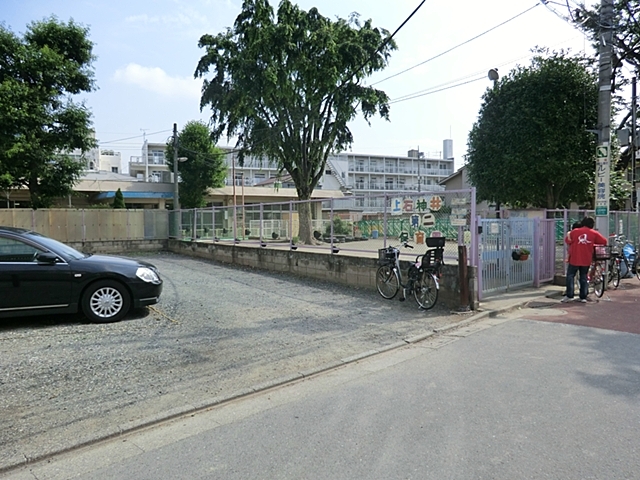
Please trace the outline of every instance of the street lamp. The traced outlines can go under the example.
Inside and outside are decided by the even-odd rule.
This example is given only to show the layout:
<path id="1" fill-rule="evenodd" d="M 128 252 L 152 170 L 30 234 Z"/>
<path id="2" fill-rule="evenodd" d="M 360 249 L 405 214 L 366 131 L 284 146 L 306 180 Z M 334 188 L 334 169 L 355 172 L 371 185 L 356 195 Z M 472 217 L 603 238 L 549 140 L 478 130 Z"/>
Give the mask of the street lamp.
<path id="1" fill-rule="evenodd" d="M 494 69 L 490 69 L 488 73 L 488 78 L 492 81 L 494 82 L 494 87 L 499 78 L 499 76 L 497 68 Z"/>
<path id="2" fill-rule="evenodd" d="M 494 87 L 494 89 L 496 89 L 498 80 L 499 80 L 499 74 L 496 67 L 495 69 L 490 69 L 488 72 L 488 76 L 489 80 L 493 81 Z M 496 201 L 495 212 L 495 217 L 497 218 L 501 218 L 501 212 L 500 214 L 501 205 L 499 201 Z"/>
<path id="3" fill-rule="evenodd" d="M 180 210 L 179 195 L 179 185 L 178 178 L 179 180 L 178 169 L 178 165 L 180 162 L 184 162 L 189 158 L 185 157 L 175 157 L 174 160 L 174 210 Z"/>

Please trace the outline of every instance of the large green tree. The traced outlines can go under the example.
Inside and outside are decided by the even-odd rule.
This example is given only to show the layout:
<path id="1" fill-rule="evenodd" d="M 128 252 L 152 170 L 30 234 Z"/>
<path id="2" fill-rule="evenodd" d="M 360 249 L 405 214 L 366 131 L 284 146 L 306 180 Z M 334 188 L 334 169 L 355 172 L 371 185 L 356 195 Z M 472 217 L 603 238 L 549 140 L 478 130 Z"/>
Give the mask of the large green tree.
<path id="1" fill-rule="evenodd" d="M 569 56 L 562 52 L 538 51 L 529 67 L 518 67 L 495 83 L 484 95 L 478 119 L 470 132 L 468 142 L 468 170 L 471 181 L 477 188 L 478 199 L 518 206 L 530 205 L 537 207 L 556 208 L 566 206 L 573 201 L 582 203 L 588 200 L 589 185 L 594 176 L 596 136 L 587 130 L 595 128 L 597 120 L 597 79 L 583 58 Z"/>
<path id="2" fill-rule="evenodd" d="M 630 104 L 619 95 L 621 86 L 628 84 L 630 75 L 625 76 L 624 67 L 628 70 L 636 72 L 640 70 L 640 0 L 613 0 L 614 19 L 612 27 L 614 53 L 612 59 L 611 91 L 614 96 L 616 108 L 621 109 L 625 103 L 629 106 L 629 114 L 622 117 L 619 128 L 627 127 L 631 128 L 631 119 Z M 569 11 L 570 17 L 578 28 L 582 29 L 588 36 L 597 49 L 601 44 L 603 28 L 607 27 L 600 19 L 601 2 L 588 2 L 588 5 L 583 2 L 578 7 Z M 631 162 L 631 147 L 621 150 L 621 155 L 615 167 L 619 170 L 626 170 Z"/>
<path id="3" fill-rule="evenodd" d="M 179 192 L 181 208 L 197 208 L 204 207 L 206 203 L 205 197 L 208 189 L 223 186 L 226 175 L 226 166 L 223 153 L 212 141 L 209 128 L 203 123 L 199 121 L 192 121 L 187 123 L 178 135 L 178 156 L 188 159 L 179 163 L 180 188 Z M 169 166 L 173 169 L 174 148 L 172 138 L 167 142 L 167 158 Z"/>
<path id="4" fill-rule="evenodd" d="M 640 70 L 640 0 L 613 0 L 614 9 L 613 36 L 613 43 L 614 55 L 612 65 L 612 91 L 615 92 L 620 79 L 619 75 L 625 63 L 636 71 Z M 599 46 L 602 38 L 602 32 L 605 27 L 601 21 L 600 16 L 601 2 L 589 2 L 589 5 L 582 4 L 577 8 L 569 12 L 574 23 L 588 35 L 595 46 Z"/>
<path id="5" fill-rule="evenodd" d="M 92 43 L 87 29 L 71 21 L 65 23 L 53 18 L 31 23 L 21 38 L 0 24 L 0 176 L 14 188 L 28 188 L 33 209 L 49 206 L 55 198 L 68 195 L 84 167 L 66 153 L 76 149 L 86 151 L 96 144 L 91 135 L 91 114 L 84 104 L 73 102 L 73 96 L 94 89 Z"/>
<path id="6" fill-rule="evenodd" d="M 396 48 L 387 31 L 373 27 L 370 20 L 360 23 L 355 13 L 349 20 L 324 18 L 315 7 L 304 12 L 289 0 L 281 0 L 276 14 L 267 0 L 245 0 L 233 27 L 220 34 L 202 36 L 198 45 L 206 50 L 196 69 L 195 76 L 204 78 L 200 109 L 210 107 L 212 111 L 213 138 L 216 142 L 220 136 L 237 137 L 240 162 L 246 153 L 276 160 L 292 177 L 299 199 L 308 200 L 321 177 L 329 154 L 344 149 L 354 141 L 347 124 L 361 112 L 366 120 L 377 114 L 388 120 L 388 97 L 384 92 L 363 84 L 365 79 L 386 66 L 390 52 Z M 313 243 L 310 204 L 301 204 L 299 208 L 300 224 L 300 240 L 305 243 Z"/>

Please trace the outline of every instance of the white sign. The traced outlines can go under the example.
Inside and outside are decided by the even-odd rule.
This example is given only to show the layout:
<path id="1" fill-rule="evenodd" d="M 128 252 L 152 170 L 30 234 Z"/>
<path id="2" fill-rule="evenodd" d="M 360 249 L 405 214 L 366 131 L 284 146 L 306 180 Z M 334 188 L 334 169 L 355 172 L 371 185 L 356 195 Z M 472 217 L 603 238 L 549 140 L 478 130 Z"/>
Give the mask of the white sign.
<path id="1" fill-rule="evenodd" d="M 466 205 L 469 203 L 468 199 L 464 198 L 460 198 L 456 197 L 451 199 L 451 205 L 455 205 L 459 206 Z"/>
<path id="2" fill-rule="evenodd" d="M 608 216 L 610 193 L 610 178 L 609 145 L 599 145 L 596 149 L 596 177 L 595 200 L 595 216 Z"/>
<path id="3" fill-rule="evenodd" d="M 434 215 L 429 213 L 430 214 L 424 214 L 422 217 L 422 225 L 425 227 L 431 227 L 435 225 L 435 219 Z"/>
<path id="4" fill-rule="evenodd" d="M 469 211 L 465 208 L 452 208 L 451 213 L 453 215 L 462 216 L 466 216 L 468 212 Z"/>
<path id="5" fill-rule="evenodd" d="M 391 201 L 391 215 L 401 215 L 403 212 L 402 205 L 403 207 L 403 199 L 401 198 L 392 198 Z"/>
<path id="6" fill-rule="evenodd" d="M 450 224 L 453 226 L 466 226 L 467 224 L 466 219 L 464 218 L 456 218 L 452 217 L 450 220 Z"/>

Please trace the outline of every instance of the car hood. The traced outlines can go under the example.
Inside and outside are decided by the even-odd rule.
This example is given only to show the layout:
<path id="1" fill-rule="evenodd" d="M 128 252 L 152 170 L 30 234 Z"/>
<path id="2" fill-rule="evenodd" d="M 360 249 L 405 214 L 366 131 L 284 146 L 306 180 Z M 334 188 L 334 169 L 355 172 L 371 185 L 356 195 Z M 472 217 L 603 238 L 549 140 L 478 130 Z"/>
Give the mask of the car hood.
<path id="1" fill-rule="evenodd" d="M 125 257 L 105 255 L 91 255 L 78 261 L 86 265 L 94 265 L 131 268 L 146 267 L 153 268 L 155 271 L 155 267 L 150 263 L 143 261 Z"/>

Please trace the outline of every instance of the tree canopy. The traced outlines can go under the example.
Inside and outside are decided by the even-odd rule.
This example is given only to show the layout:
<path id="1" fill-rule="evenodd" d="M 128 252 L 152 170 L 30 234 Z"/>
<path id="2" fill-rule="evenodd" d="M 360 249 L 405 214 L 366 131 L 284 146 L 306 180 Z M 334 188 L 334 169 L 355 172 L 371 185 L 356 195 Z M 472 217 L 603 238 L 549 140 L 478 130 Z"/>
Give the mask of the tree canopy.
<path id="1" fill-rule="evenodd" d="M 640 67 L 640 0 L 614 0 L 613 4 L 614 8 L 613 39 L 614 56 L 612 66 L 613 73 L 612 80 L 612 93 L 616 90 L 618 74 L 626 62 L 634 71 L 638 71 Z M 586 33 L 595 45 L 600 45 L 603 26 L 600 20 L 601 3 L 599 2 L 588 7 L 583 3 L 580 7 L 571 12 L 571 17 L 576 25 Z"/>
<path id="2" fill-rule="evenodd" d="M 581 203 L 589 200 L 589 186 L 594 178 L 596 135 L 586 130 L 595 128 L 597 121 L 597 108 L 598 92 L 596 75 L 588 67 L 586 60 L 579 57 L 571 57 L 562 52 L 538 51 L 529 67 L 518 67 L 499 80 L 484 94 L 478 120 L 473 126 L 468 139 L 468 169 L 471 182 L 477 189 L 478 199 L 520 206 L 555 208 L 566 206 L 573 201 Z"/>
<path id="3" fill-rule="evenodd" d="M 198 45 L 206 51 L 197 66 L 194 76 L 204 78 L 200 108 L 210 107 L 214 142 L 224 135 L 237 138 L 240 162 L 246 154 L 264 156 L 277 161 L 291 176 L 301 200 L 308 200 L 321 177 L 329 154 L 344 149 L 354 141 L 348 125 L 360 112 L 367 120 L 376 114 L 388 120 L 389 108 L 387 95 L 382 91 L 362 84 L 364 79 L 386 66 L 390 52 L 397 47 L 386 30 L 374 28 L 370 19 L 362 24 L 354 13 L 349 20 L 324 18 L 315 7 L 304 12 L 289 0 L 281 0 L 276 14 L 267 0 L 245 0 L 233 27 L 220 34 L 202 36 Z M 300 215 L 301 241 L 311 243 L 310 214 L 301 205 Z"/>
<path id="4" fill-rule="evenodd" d="M 197 208 L 204 207 L 207 189 L 223 186 L 226 175 L 226 168 L 222 151 L 216 147 L 211 139 L 209 128 L 203 123 L 199 121 L 192 121 L 187 123 L 178 135 L 178 157 L 184 157 L 188 160 L 178 163 L 179 175 L 181 180 L 179 190 L 181 208 Z M 172 138 L 167 142 L 167 157 L 168 165 L 173 169 L 174 148 Z"/>
<path id="5" fill-rule="evenodd" d="M 611 79 L 613 99 L 617 108 L 626 103 L 617 93 L 623 85 L 628 84 L 629 79 L 625 77 L 623 69 L 625 65 L 636 72 L 640 69 L 640 0 L 613 0 L 614 19 L 613 24 L 613 39 L 612 74 Z M 600 18 L 601 2 L 587 6 L 583 3 L 577 8 L 571 11 L 570 15 L 575 25 L 584 31 L 596 47 L 600 46 L 603 28 L 607 26 L 602 24 Z M 631 148 L 622 149 L 616 168 L 626 171 L 631 161 Z M 622 118 L 619 128 L 630 126 L 631 114 Z"/>
<path id="6" fill-rule="evenodd" d="M 83 103 L 75 103 L 71 96 L 94 90 L 92 45 L 88 37 L 88 30 L 72 21 L 65 23 L 53 18 L 29 24 L 22 39 L 0 24 L 0 176 L 14 188 L 25 187 L 29 189 L 33 208 L 47 207 L 56 197 L 67 195 L 84 167 L 66 154 L 75 149 L 86 151 L 96 144 L 91 134 L 90 112 Z"/>

